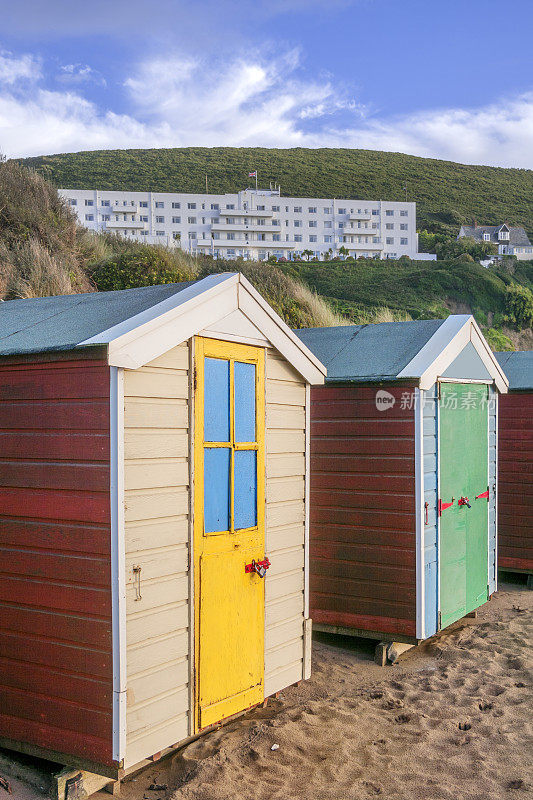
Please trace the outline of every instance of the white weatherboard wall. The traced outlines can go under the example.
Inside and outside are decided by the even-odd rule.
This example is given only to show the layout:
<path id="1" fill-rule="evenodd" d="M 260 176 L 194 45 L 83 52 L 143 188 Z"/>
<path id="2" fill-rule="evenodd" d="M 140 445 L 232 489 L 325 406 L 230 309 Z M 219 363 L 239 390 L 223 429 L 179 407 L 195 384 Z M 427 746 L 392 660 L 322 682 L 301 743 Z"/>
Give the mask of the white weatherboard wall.
<path id="1" fill-rule="evenodd" d="M 126 633 L 127 659 L 126 768 L 186 738 L 191 733 L 189 676 L 191 664 L 189 628 L 190 621 L 189 588 L 190 497 L 189 488 L 189 360 L 191 342 L 182 344 L 137 370 L 124 370 L 124 472 L 127 610 Z M 266 364 L 266 549 L 272 563 L 265 580 L 265 697 L 304 678 L 304 622 L 305 466 L 306 382 L 276 350 L 267 347 Z M 136 600 L 134 566 L 141 566 L 141 600 Z"/>
<path id="2" fill-rule="evenodd" d="M 126 768 L 186 737 L 189 733 L 189 589 L 188 570 L 189 524 L 189 466 L 188 462 L 189 392 L 188 376 L 189 348 L 186 342 L 139 369 L 124 371 L 124 388 L 125 460 L 124 467 L 127 612 L 126 633 L 127 657 Z M 141 566 L 141 600 L 136 600 L 133 566 Z"/>
<path id="3" fill-rule="evenodd" d="M 306 387 L 305 382 L 286 360 L 274 351 L 267 350 L 266 367 L 266 472 L 267 476 L 266 495 L 266 551 L 272 564 L 267 574 L 266 587 L 265 654 L 265 697 L 303 678 L 304 630 L 305 605 L 304 598 L 305 485 L 305 455 Z"/>

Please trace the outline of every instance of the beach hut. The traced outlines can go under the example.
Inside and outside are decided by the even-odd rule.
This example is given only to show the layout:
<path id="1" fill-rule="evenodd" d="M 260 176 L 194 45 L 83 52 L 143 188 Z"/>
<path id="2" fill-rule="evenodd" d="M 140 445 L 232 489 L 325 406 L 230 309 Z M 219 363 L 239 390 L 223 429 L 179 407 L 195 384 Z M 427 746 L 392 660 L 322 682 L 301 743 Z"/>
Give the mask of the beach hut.
<path id="1" fill-rule="evenodd" d="M 364 325 L 297 331 L 301 339 L 329 369 L 325 386 L 311 390 L 311 613 L 314 629 L 365 636 L 390 641 L 417 643 L 481 606 L 496 589 L 496 411 L 498 394 L 507 390 L 506 378 L 472 316 L 456 315 L 446 319 Z"/>
<path id="2" fill-rule="evenodd" d="M 0 745 L 115 778 L 305 677 L 310 674 L 307 549 L 309 385 L 323 382 L 325 368 L 240 274 L 221 274 L 195 282 L 118 291 L 5 302 L 0 304 L 0 538 L 2 579 L 0 583 Z"/>
<path id="3" fill-rule="evenodd" d="M 528 585 L 533 589 L 533 524 L 531 515 L 533 508 L 533 351 L 495 353 L 497 358 L 509 381 L 509 393 L 500 400 L 498 430 L 499 447 L 498 476 L 499 497 L 498 512 L 498 566 L 506 571 L 523 572 L 529 574 Z"/>

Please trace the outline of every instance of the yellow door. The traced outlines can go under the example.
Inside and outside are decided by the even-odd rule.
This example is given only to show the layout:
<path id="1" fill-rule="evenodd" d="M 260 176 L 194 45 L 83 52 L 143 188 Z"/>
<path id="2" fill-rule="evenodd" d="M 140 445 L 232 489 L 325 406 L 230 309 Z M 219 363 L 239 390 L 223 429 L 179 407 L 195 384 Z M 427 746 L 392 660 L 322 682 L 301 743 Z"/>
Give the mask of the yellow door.
<path id="1" fill-rule="evenodd" d="M 196 731 L 262 701 L 264 677 L 264 580 L 248 565 L 265 559 L 264 499 L 265 449 L 264 349 L 207 339 L 197 338 L 195 350 L 196 385 L 195 404 L 195 512 L 194 516 L 196 704 Z"/>

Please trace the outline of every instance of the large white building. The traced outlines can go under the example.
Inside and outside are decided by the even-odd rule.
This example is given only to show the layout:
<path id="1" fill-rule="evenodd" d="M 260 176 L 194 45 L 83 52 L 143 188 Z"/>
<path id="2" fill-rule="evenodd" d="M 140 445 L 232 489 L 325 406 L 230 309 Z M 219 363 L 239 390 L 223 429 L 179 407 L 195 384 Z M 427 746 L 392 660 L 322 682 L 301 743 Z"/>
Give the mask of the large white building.
<path id="1" fill-rule="evenodd" d="M 365 257 L 398 258 L 405 254 L 412 258 L 428 258 L 428 254 L 417 254 L 416 203 L 282 197 L 279 190 L 246 189 L 235 194 L 199 194 L 62 189 L 60 193 L 76 213 L 81 224 L 90 230 L 113 232 L 145 242 L 176 246 L 193 253 L 204 253 L 223 258 L 265 259 L 272 255 L 291 259 L 307 251 L 319 258 L 340 254 Z"/>

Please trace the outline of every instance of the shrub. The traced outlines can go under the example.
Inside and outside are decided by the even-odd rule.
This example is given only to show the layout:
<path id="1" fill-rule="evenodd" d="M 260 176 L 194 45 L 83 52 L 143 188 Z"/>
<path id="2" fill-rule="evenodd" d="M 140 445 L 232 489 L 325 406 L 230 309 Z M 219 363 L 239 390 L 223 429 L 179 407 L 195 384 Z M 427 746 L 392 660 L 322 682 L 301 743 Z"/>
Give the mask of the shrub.
<path id="1" fill-rule="evenodd" d="M 93 288 L 85 272 L 78 264 L 75 257 L 66 253 L 54 255 L 38 240 L 31 239 L 7 248 L 5 244 L 0 244 L 0 264 L 6 299 L 15 299 L 70 294 L 91 291 Z"/>
<path id="2" fill-rule="evenodd" d="M 161 284 L 178 283 L 195 279 L 198 266 L 197 261 L 178 248 L 171 250 L 167 248 L 151 245 L 138 244 L 103 260 L 92 267 L 90 273 L 92 279 L 99 290 L 104 291 L 124 289 Z"/>
<path id="3" fill-rule="evenodd" d="M 507 306 L 511 320 L 520 328 L 531 327 L 533 324 L 533 293 L 528 287 L 515 284 L 511 284 L 507 289 Z"/>

